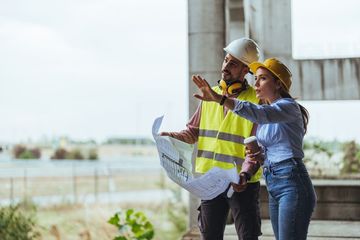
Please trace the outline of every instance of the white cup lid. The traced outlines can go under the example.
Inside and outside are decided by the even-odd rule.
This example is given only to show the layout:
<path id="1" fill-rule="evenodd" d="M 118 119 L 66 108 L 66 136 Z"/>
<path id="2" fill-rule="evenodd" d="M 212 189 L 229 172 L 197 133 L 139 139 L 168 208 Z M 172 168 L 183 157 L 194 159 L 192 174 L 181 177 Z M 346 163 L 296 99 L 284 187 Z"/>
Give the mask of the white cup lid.
<path id="1" fill-rule="evenodd" d="M 257 140 L 256 136 L 251 136 L 245 139 L 244 140 L 244 144 L 248 144 L 254 141 L 258 141 Z"/>

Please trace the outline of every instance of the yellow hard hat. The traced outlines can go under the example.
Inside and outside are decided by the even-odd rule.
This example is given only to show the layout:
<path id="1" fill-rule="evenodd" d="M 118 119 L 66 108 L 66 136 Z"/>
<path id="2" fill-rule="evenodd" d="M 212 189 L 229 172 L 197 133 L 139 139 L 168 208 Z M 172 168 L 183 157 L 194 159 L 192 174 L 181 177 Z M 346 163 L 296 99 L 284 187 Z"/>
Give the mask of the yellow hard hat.
<path id="1" fill-rule="evenodd" d="M 281 81 L 284 86 L 286 91 L 289 92 L 292 82 L 292 78 L 291 80 L 292 75 L 290 71 L 282 62 L 275 58 L 268 58 L 270 59 L 266 59 L 263 63 L 259 62 L 254 62 L 249 65 L 249 67 L 253 73 L 255 73 L 257 69 L 261 67 L 266 69 L 268 70 L 277 77 Z"/>

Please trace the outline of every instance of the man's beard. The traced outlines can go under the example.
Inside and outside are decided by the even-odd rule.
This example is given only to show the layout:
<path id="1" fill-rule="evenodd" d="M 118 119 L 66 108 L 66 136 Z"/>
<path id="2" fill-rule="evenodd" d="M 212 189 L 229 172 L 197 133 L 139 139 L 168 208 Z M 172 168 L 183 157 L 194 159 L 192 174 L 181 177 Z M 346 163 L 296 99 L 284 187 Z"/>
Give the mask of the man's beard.
<path id="1" fill-rule="evenodd" d="M 239 79 L 234 79 L 236 80 L 232 79 L 228 79 L 228 80 L 223 79 L 226 83 L 228 86 L 235 82 L 243 82 L 243 81 Z"/>
<path id="2" fill-rule="evenodd" d="M 227 78 L 228 76 L 227 80 L 224 75 L 225 74 L 222 74 L 222 78 L 226 83 L 228 85 L 232 83 L 237 81 L 239 82 L 243 82 L 243 79 L 237 78 L 233 79 L 235 78 L 233 77 L 229 74 L 227 74 Z"/>

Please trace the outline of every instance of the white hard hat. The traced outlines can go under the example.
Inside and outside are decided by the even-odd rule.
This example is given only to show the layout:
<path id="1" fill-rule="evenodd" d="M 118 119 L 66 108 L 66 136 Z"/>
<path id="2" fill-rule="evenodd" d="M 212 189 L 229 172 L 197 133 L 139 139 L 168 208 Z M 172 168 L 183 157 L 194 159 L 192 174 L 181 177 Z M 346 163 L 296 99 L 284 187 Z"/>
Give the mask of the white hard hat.
<path id="1" fill-rule="evenodd" d="M 226 52 L 236 58 L 242 62 L 247 65 L 251 64 L 251 63 L 259 60 L 259 48 L 257 44 L 252 40 L 248 38 L 241 38 L 233 41 L 226 47 L 224 49 Z"/>

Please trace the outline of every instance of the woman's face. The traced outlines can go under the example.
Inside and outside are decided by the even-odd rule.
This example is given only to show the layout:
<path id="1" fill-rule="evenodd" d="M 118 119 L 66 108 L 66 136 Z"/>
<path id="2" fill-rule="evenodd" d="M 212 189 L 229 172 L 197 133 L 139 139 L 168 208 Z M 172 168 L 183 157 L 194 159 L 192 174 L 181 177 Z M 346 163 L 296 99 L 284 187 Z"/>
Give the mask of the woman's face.
<path id="1" fill-rule="evenodd" d="M 272 73 L 266 69 L 261 67 L 256 70 L 255 79 L 255 84 L 256 96 L 264 102 L 267 101 L 272 102 L 279 98 L 280 98 L 280 87 L 281 89 L 280 81 L 276 79 Z"/>

